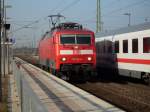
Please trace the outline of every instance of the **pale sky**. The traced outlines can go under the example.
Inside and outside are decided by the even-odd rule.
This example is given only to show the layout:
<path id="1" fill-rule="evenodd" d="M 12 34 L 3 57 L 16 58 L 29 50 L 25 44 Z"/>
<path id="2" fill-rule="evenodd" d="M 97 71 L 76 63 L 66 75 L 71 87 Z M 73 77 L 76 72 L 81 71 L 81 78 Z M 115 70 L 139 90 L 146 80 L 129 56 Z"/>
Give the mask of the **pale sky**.
<path id="1" fill-rule="evenodd" d="M 32 46 L 33 42 L 36 41 L 36 45 L 37 45 L 38 41 L 41 37 L 42 34 L 48 30 L 49 30 L 49 24 L 47 16 L 53 14 L 55 14 L 60 13 L 66 17 L 67 18 L 63 21 L 68 21 L 77 22 L 81 24 L 85 27 L 94 31 L 95 33 L 96 27 L 96 0 L 7 0 L 6 6 L 11 4 L 12 8 L 7 9 L 7 17 L 11 19 L 6 20 L 9 21 L 11 25 L 11 31 L 14 33 L 10 35 L 10 36 L 16 39 L 16 46 Z M 128 24 L 128 16 L 125 16 L 124 13 L 131 13 L 131 25 L 139 24 L 145 22 L 145 20 L 150 21 L 150 0 L 101 0 L 101 18 L 103 23 L 103 30 L 108 30 L 117 29 L 121 27 L 126 27 Z M 30 24 L 28 28 L 21 28 L 24 27 L 22 26 Z M 20 28 L 20 30 L 15 30 L 18 29 Z M 37 21 L 39 22 L 34 22 Z"/>

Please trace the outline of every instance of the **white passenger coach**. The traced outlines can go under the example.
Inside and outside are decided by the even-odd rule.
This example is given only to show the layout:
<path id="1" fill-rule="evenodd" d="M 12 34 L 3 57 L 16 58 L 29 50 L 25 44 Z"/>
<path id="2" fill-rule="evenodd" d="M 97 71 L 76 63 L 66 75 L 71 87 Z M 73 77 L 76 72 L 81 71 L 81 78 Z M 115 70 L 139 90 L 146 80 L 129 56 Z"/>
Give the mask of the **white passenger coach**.
<path id="1" fill-rule="evenodd" d="M 100 69 L 106 68 L 114 71 L 121 75 L 137 78 L 142 79 L 148 83 L 150 83 L 150 22 L 142 24 L 141 24 L 125 28 L 121 28 L 121 29 L 108 32 L 101 32 L 96 34 L 96 43 L 97 61 L 97 67 Z"/>

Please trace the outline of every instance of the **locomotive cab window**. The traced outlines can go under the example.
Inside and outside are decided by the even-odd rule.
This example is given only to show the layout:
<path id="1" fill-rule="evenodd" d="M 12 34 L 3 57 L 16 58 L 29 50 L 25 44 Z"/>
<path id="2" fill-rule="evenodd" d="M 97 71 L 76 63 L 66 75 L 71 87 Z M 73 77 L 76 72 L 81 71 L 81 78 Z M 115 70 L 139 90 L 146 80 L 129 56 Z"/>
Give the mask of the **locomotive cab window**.
<path id="1" fill-rule="evenodd" d="M 62 44 L 75 44 L 75 36 L 73 35 L 62 35 L 60 38 L 61 45 Z"/>
<path id="2" fill-rule="evenodd" d="M 138 39 L 133 39 L 132 42 L 132 53 L 138 53 Z"/>
<path id="3" fill-rule="evenodd" d="M 150 53 L 150 37 L 146 37 L 144 38 L 143 39 L 143 53 Z"/>
<path id="4" fill-rule="evenodd" d="M 128 53 L 128 40 L 123 40 L 123 53 Z"/>
<path id="5" fill-rule="evenodd" d="M 91 44 L 91 36 L 89 35 L 61 35 L 60 39 L 60 43 L 63 44 Z"/>
<path id="6" fill-rule="evenodd" d="M 91 44 L 91 39 L 90 35 L 76 35 L 76 44 Z"/>

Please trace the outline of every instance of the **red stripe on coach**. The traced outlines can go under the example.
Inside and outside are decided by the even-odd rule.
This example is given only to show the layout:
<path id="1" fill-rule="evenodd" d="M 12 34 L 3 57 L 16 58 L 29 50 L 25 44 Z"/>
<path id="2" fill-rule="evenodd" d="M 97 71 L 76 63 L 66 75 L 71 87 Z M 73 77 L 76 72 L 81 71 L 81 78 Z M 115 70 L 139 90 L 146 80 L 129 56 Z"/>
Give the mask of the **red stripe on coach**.
<path id="1" fill-rule="evenodd" d="M 117 58 L 117 62 L 127 63 L 140 64 L 145 64 L 150 65 L 150 60 L 138 59 L 131 59 L 121 58 Z"/>

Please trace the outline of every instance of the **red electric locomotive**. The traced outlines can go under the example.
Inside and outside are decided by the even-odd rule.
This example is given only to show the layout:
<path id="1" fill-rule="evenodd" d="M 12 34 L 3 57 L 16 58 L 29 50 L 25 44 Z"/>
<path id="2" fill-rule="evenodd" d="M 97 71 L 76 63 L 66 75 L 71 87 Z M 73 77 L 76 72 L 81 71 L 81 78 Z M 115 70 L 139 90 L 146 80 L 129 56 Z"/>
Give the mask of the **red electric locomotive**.
<path id="1" fill-rule="evenodd" d="M 78 78 L 86 80 L 85 79 L 88 77 L 94 74 L 95 74 L 96 58 L 95 43 L 95 39 L 94 32 L 91 31 L 86 29 L 83 29 L 81 24 L 76 23 L 61 23 L 55 27 L 52 28 L 51 31 L 46 33 L 41 40 L 39 44 L 39 51 L 40 65 L 45 68 L 49 69 L 50 71 L 51 72 L 62 78 L 68 79 L 78 76 Z"/>

